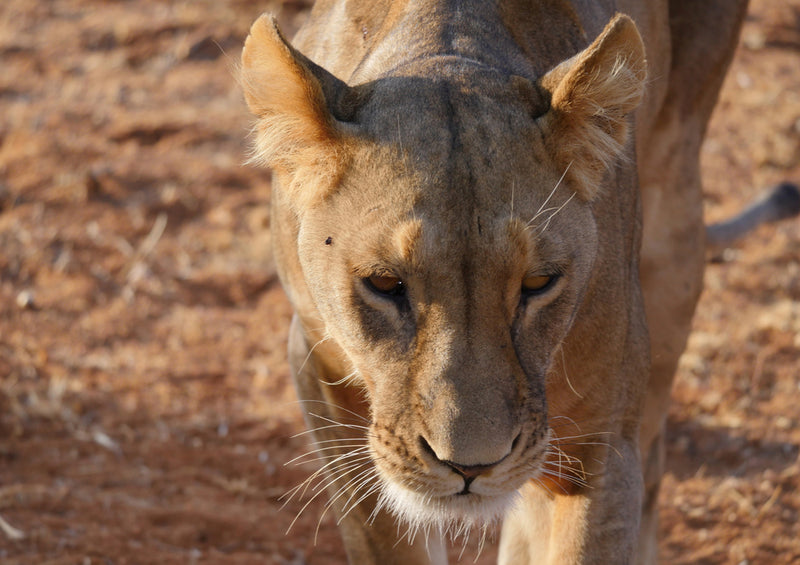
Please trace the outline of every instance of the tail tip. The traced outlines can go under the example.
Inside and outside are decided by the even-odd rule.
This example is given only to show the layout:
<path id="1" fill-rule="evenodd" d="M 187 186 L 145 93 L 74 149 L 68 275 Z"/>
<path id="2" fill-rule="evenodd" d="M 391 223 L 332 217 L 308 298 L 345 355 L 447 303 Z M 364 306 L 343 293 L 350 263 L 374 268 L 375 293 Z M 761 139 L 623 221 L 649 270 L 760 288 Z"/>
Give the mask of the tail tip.
<path id="1" fill-rule="evenodd" d="M 783 181 L 774 188 L 770 197 L 780 212 L 780 219 L 785 219 L 800 215 L 800 188 L 794 183 L 787 181 Z"/>

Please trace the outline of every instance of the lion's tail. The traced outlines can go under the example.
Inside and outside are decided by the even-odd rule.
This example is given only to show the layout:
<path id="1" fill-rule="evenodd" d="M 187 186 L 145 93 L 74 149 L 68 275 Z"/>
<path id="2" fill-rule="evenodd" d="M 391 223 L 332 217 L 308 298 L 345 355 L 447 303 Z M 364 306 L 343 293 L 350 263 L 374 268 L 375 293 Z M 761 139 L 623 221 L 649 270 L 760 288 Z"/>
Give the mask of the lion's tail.
<path id="1" fill-rule="evenodd" d="M 706 226 L 706 241 L 707 249 L 713 257 L 736 241 L 762 224 L 775 222 L 800 215 L 800 190 L 796 184 L 786 181 L 777 185 L 774 189 L 733 217 L 724 221 Z"/>

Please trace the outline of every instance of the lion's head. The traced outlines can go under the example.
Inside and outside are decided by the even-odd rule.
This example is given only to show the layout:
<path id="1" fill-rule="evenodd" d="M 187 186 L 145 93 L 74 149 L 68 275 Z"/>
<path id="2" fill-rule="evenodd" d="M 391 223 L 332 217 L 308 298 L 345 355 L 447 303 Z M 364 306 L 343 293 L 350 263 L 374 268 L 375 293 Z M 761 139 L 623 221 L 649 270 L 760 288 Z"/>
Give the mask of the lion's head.
<path id="1" fill-rule="evenodd" d="M 384 504 L 412 524 L 448 526 L 490 521 L 502 513 L 522 484 L 534 477 L 547 481 L 555 451 L 548 409 L 565 401 L 551 385 L 562 347 L 590 293 L 614 297 L 631 275 L 595 265 L 599 254 L 614 254 L 613 245 L 598 228 L 596 209 L 619 163 L 629 157 L 629 115 L 638 104 L 644 88 L 645 62 L 641 39 L 631 19 L 618 15 L 589 47 L 537 78 L 447 53 L 417 58 L 410 53 L 375 71 L 376 63 L 346 84 L 299 53 L 282 38 L 273 20 L 263 17 L 254 24 L 244 50 L 242 80 L 248 105 L 257 118 L 255 156 L 275 170 L 278 181 L 273 194 L 281 275 L 307 337 L 330 371 L 314 376 L 334 386 L 363 388 L 367 404 L 369 452 L 380 477 Z M 605 340 L 625 338 L 611 327 Z M 596 369 L 578 366 L 573 371 Z"/>

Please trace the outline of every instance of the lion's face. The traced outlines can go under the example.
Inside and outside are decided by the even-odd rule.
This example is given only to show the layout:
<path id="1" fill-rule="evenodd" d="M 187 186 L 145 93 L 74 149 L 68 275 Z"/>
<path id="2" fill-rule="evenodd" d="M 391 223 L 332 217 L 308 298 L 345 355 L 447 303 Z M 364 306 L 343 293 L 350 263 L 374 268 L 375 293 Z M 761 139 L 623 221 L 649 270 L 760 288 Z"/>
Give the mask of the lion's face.
<path id="1" fill-rule="evenodd" d="M 405 92 L 375 93 L 363 112 L 392 107 L 397 116 L 414 116 L 398 123 L 390 113 L 386 123 L 369 122 L 372 129 L 349 145 L 351 163 L 333 194 L 300 215 L 299 245 L 303 273 L 329 336 L 341 346 L 352 366 L 353 381 L 366 387 L 371 407 L 370 449 L 395 507 L 411 517 L 424 512 L 437 520 L 453 516 L 467 520 L 491 507 L 492 516 L 521 484 L 539 470 L 547 455 L 548 431 L 545 379 L 589 279 L 597 240 L 590 205 L 580 199 L 537 136 L 536 109 L 513 98 L 508 82 L 480 71 L 468 78 L 462 68 L 460 90 L 443 91 L 440 84 L 414 85 L 419 95 L 430 103 L 422 108 L 404 107 Z M 497 88 L 490 98 L 508 101 L 474 111 L 480 100 L 472 91 L 473 82 Z M 475 477 L 454 472 L 454 468 L 486 467 Z M 423 138 L 425 143 L 404 147 L 401 140 Z"/>
<path id="2" fill-rule="evenodd" d="M 343 386 L 362 387 L 369 402 L 369 451 L 383 483 L 383 500 L 398 516 L 418 525 L 483 524 L 499 516 L 525 481 L 547 473 L 550 453 L 547 393 L 548 377 L 588 286 L 593 284 L 598 238 L 592 207 L 607 163 L 618 157 L 628 132 L 626 116 L 639 100 L 644 62 L 636 29 L 605 33 L 619 43 L 638 41 L 635 52 L 607 55 L 601 44 L 585 56 L 560 66 L 536 83 L 473 62 L 449 57 L 412 63 L 353 92 L 343 85 L 310 83 L 312 73 L 275 32 L 256 23 L 243 56 L 249 107 L 263 118 L 259 142 L 262 155 L 278 171 L 283 199 L 292 207 L 298 269 L 286 268 L 282 277 L 293 294 L 302 324 L 331 344 L 349 373 Z M 637 64 L 620 81 L 591 84 L 600 75 L 597 65 L 623 71 L 630 60 Z M 270 91 L 310 105 L 284 109 Z M 602 116 L 584 120 L 579 113 L 600 107 Z M 269 59 L 266 72 L 253 61 Z"/>

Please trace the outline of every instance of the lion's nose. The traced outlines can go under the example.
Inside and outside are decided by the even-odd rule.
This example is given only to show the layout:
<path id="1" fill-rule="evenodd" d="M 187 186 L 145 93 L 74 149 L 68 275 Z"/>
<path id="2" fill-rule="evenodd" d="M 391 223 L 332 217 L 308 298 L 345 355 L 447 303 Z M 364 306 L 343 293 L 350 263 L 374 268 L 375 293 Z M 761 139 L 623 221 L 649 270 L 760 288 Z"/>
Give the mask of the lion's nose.
<path id="1" fill-rule="evenodd" d="M 471 480 L 482 474 L 497 465 L 501 461 L 485 465 L 463 465 L 450 461 L 441 461 L 443 463 L 451 468 L 465 479 Z"/>
<path id="2" fill-rule="evenodd" d="M 439 462 L 449 467 L 465 479 L 467 488 L 474 479 L 495 467 L 506 459 L 518 442 L 519 434 L 512 443 L 511 450 L 499 459 L 490 463 L 482 464 L 472 464 L 468 465 L 453 461 L 441 458 L 426 439 L 420 435 L 419 439 L 422 449 L 434 458 Z"/>

